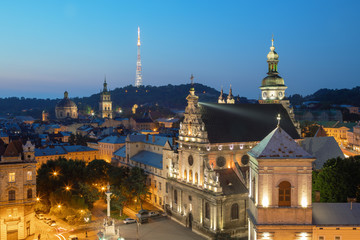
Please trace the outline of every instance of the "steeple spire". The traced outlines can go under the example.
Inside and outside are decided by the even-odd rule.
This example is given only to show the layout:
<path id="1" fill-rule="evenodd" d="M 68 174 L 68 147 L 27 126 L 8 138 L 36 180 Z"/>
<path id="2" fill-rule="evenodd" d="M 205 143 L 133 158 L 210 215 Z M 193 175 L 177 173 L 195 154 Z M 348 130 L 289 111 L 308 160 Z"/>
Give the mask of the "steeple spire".
<path id="1" fill-rule="evenodd" d="M 235 100 L 232 94 L 232 88 L 230 83 L 229 95 L 228 93 L 227 100 L 227 104 L 234 104 L 235 102 Z"/>
<path id="2" fill-rule="evenodd" d="M 223 87 L 221 87 L 221 90 L 220 95 L 218 99 L 218 103 L 223 104 L 225 103 L 225 100 L 223 96 Z"/>
<path id="3" fill-rule="evenodd" d="M 107 87 L 106 76 L 105 74 L 103 88 L 103 92 L 107 92 Z"/>

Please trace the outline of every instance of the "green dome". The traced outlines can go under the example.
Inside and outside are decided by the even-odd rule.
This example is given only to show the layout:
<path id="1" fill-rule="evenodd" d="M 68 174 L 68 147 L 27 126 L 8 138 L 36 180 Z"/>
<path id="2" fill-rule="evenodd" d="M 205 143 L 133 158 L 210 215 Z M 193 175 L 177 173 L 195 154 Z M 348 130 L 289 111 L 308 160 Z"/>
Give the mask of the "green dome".
<path id="1" fill-rule="evenodd" d="M 285 86 L 284 81 L 284 79 L 279 76 L 274 74 L 275 75 L 270 75 L 266 77 L 262 80 L 262 87 L 273 86 Z"/>

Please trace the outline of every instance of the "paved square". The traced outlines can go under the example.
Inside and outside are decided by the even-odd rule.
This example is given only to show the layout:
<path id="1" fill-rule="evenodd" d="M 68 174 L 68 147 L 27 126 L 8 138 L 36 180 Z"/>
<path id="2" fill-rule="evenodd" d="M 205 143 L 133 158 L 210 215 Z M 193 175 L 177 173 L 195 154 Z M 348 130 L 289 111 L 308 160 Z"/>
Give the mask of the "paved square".
<path id="1" fill-rule="evenodd" d="M 186 239 L 197 240 L 202 240 L 207 239 L 191 231 L 190 229 L 186 228 L 179 224 L 169 219 L 162 217 L 164 218 L 151 219 L 149 223 L 143 224 L 139 226 L 140 231 L 139 232 L 139 239 L 144 240 L 182 240 Z M 126 240 L 130 240 L 137 239 L 137 224 L 124 224 L 120 226 L 121 237 L 125 238 Z"/>

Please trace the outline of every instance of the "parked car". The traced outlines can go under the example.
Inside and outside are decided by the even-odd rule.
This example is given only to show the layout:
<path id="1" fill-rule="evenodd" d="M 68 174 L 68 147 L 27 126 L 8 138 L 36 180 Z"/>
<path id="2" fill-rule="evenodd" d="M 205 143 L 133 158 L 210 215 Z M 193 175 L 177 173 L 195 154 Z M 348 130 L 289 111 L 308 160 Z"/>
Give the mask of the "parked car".
<path id="1" fill-rule="evenodd" d="M 136 220 L 131 218 L 127 218 L 123 221 L 125 224 L 136 223 Z"/>
<path id="2" fill-rule="evenodd" d="M 70 235 L 68 238 L 68 240 L 78 240 L 78 237 L 75 235 Z"/>
<path id="3" fill-rule="evenodd" d="M 144 215 L 148 215 L 149 213 L 149 211 L 144 209 L 142 209 L 138 211 L 138 215 L 139 214 L 143 216 Z"/>
<path id="4" fill-rule="evenodd" d="M 152 211 L 148 213 L 149 217 L 157 216 L 160 214 L 158 212 Z"/>
<path id="5" fill-rule="evenodd" d="M 36 214 L 36 217 L 41 220 L 45 219 L 44 218 L 44 214 Z"/>

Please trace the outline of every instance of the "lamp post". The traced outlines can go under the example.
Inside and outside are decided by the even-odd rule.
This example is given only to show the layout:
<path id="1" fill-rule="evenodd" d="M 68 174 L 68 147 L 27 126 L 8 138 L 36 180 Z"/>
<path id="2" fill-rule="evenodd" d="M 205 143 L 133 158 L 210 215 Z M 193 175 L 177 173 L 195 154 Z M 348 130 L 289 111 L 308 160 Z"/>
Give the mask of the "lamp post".
<path id="1" fill-rule="evenodd" d="M 110 191 L 110 186 L 108 182 L 107 188 L 107 192 L 105 193 L 107 197 L 107 217 L 110 217 L 110 203 L 111 199 L 110 197 L 112 193 Z"/>

